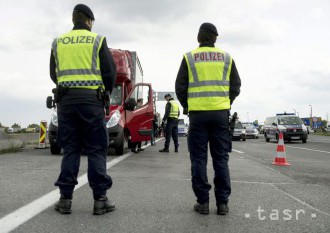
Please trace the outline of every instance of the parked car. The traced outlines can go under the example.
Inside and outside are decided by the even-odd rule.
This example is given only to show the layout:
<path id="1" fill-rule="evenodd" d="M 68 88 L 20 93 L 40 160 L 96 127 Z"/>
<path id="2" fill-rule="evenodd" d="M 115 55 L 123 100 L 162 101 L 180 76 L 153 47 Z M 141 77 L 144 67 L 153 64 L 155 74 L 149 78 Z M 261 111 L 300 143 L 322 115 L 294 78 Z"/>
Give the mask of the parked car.
<path id="1" fill-rule="evenodd" d="M 235 140 L 241 140 L 246 141 L 246 131 L 243 126 L 241 122 L 237 121 L 235 125 L 235 126 L 232 139 Z"/>
<path id="2" fill-rule="evenodd" d="M 268 117 L 266 119 L 264 129 L 264 133 L 265 141 L 269 143 L 270 139 L 274 139 L 278 142 L 280 132 L 284 133 L 283 134 L 284 140 L 289 141 L 296 140 L 300 140 L 304 143 L 306 143 L 308 138 L 308 135 L 307 128 L 299 117 L 294 115 L 288 114 L 277 114 L 276 116 Z"/>
<path id="3" fill-rule="evenodd" d="M 179 121 L 178 126 L 178 136 L 187 136 L 188 134 L 188 126 L 181 121 Z"/>
<path id="4" fill-rule="evenodd" d="M 259 132 L 257 128 L 251 123 L 244 123 L 242 124 L 243 126 L 246 130 L 246 137 L 249 138 L 249 137 L 252 138 L 258 138 L 259 136 Z"/>

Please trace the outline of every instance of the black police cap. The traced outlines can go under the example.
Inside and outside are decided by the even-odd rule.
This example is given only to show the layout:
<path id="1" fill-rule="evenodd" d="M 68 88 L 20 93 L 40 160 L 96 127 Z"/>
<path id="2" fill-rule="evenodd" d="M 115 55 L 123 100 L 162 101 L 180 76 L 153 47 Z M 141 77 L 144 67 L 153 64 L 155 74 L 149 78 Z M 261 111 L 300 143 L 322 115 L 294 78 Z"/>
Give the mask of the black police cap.
<path id="1" fill-rule="evenodd" d="M 93 20 L 95 20 L 94 15 L 92 11 L 87 5 L 82 4 L 78 4 L 74 7 L 73 11 L 79 11 L 83 13 L 88 17 Z"/>
<path id="2" fill-rule="evenodd" d="M 171 98 L 171 95 L 169 94 L 167 94 L 163 97 L 166 98 L 168 97 Z"/>
<path id="3" fill-rule="evenodd" d="M 217 36 L 218 36 L 217 28 L 211 23 L 203 23 L 200 27 L 199 31 L 202 32 L 211 33 Z"/>

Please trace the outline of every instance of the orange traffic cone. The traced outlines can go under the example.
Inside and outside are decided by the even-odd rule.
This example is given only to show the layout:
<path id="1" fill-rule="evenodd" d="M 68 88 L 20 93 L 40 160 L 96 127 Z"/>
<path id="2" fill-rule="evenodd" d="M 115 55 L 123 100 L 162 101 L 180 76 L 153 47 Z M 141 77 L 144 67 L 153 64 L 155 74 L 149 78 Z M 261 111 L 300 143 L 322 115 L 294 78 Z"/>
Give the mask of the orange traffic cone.
<path id="1" fill-rule="evenodd" d="M 272 163 L 273 165 L 284 166 L 290 166 L 286 159 L 286 151 L 283 138 L 283 133 L 281 132 L 280 131 L 279 138 L 276 152 L 276 156 L 274 162 Z"/>

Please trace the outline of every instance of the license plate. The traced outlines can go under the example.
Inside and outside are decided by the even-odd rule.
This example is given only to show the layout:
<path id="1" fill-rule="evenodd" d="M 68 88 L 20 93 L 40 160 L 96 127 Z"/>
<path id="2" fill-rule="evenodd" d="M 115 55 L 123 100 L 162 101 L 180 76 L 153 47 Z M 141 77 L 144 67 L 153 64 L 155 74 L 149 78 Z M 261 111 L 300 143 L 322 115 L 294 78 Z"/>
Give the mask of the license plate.
<path id="1" fill-rule="evenodd" d="M 300 139 L 300 137 L 291 137 L 291 139 Z"/>

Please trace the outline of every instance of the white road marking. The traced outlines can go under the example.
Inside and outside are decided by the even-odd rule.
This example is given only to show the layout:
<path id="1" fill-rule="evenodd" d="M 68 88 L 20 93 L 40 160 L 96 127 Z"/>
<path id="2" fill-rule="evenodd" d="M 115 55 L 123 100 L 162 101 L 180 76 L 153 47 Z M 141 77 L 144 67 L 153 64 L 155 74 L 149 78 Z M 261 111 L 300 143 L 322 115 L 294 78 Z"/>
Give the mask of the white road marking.
<path id="1" fill-rule="evenodd" d="M 8 233 L 32 218 L 46 209 L 55 204 L 55 203 L 59 198 L 59 192 L 58 188 L 22 207 L 1 218 L 0 221 L 0 233 Z M 133 153 L 127 153 L 108 162 L 107 165 L 107 169 L 108 169 L 114 166 L 131 155 Z M 88 183 L 87 172 L 78 178 L 78 185 L 75 186 L 75 191 Z"/>
<path id="2" fill-rule="evenodd" d="M 312 149 L 299 147 L 289 146 L 291 145 L 285 145 L 286 147 L 298 149 L 305 150 L 313 151 L 318 152 L 330 154 L 330 151 L 325 151 Z"/>
<path id="3" fill-rule="evenodd" d="M 282 190 L 275 186 L 275 184 L 269 184 L 281 192 L 295 200 L 300 203 L 310 208 L 311 209 L 315 210 L 317 212 L 325 215 L 329 217 L 330 217 L 330 213 L 325 212 L 318 209 L 312 206 L 301 200 L 289 193 Z"/>
<path id="4" fill-rule="evenodd" d="M 238 153 L 243 154 L 244 152 L 232 149 L 232 151 L 234 151 Z"/>
<path id="5" fill-rule="evenodd" d="M 325 151 L 313 149 L 305 148 L 301 147 L 297 147 L 286 144 L 285 145 L 286 147 L 298 149 L 305 150 L 313 151 L 318 152 L 330 154 L 330 151 Z M 267 145 L 269 145 L 273 146 L 278 144 L 267 143 L 263 142 L 258 141 L 260 142 L 254 142 L 252 143 L 257 143 Z"/>

